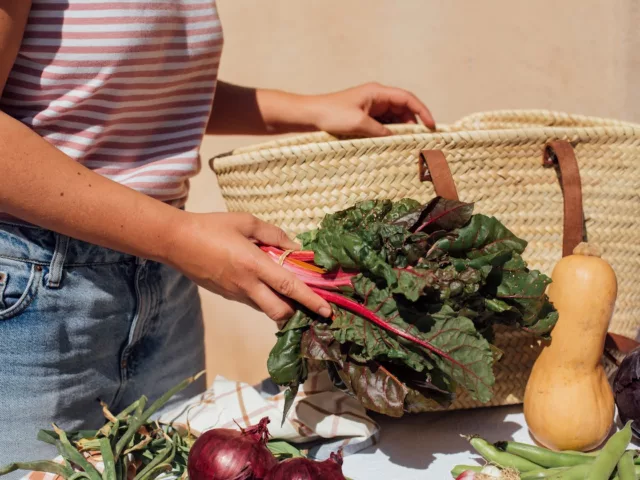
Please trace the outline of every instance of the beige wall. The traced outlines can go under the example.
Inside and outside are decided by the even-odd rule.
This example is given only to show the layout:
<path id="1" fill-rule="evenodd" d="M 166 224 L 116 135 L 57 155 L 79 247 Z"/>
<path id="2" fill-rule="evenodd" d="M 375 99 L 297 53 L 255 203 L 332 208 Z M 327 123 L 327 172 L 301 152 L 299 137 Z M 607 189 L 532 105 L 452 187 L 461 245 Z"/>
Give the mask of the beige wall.
<path id="1" fill-rule="evenodd" d="M 217 0 L 226 37 L 220 78 L 245 85 L 283 88 L 303 93 L 326 92 L 373 80 L 404 87 L 418 94 L 430 107 L 437 121 L 448 122 L 474 111 L 508 108 L 545 108 L 640 121 L 640 96 L 636 91 L 640 76 L 640 3 L 636 0 L 546 0 L 542 1 L 506 0 L 465 1 L 425 0 Z M 266 375 L 265 359 L 273 342 L 274 325 L 262 315 L 204 292 L 202 298 L 205 311 L 209 375 L 219 373 L 234 379 L 257 381 Z M 202 173 L 193 183 L 189 209 L 197 212 L 225 209 L 213 175 L 204 161 Z M 256 138 L 215 137 L 206 139 L 203 149 L 203 159 L 243 144 L 255 142 Z"/>

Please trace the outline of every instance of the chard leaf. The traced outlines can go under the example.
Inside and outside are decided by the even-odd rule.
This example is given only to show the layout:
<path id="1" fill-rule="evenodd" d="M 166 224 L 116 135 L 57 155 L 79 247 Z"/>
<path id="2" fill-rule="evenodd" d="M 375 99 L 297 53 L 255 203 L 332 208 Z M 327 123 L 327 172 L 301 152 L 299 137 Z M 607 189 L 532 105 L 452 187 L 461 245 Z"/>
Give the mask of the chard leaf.
<path id="1" fill-rule="evenodd" d="M 407 269 L 397 269 L 396 273 L 398 278 L 396 286 L 392 289 L 392 293 L 401 293 L 408 299 L 415 302 L 422 296 L 427 295 L 434 299 L 444 300 L 462 295 L 472 295 L 478 291 L 486 275 L 483 270 L 466 267 L 460 271 L 455 265 L 443 267 L 435 263 L 424 263 L 415 268 Z"/>
<path id="2" fill-rule="evenodd" d="M 492 399 L 492 387 L 495 382 L 492 366 L 493 368 L 494 359 L 490 344 L 476 330 L 472 321 L 463 317 L 457 317 L 437 322 L 425 338 L 433 345 L 448 354 L 449 358 L 436 355 L 431 355 L 433 359 L 440 369 L 468 391 L 471 397 L 484 403 Z"/>
<path id="3" fill-rule="evenodd" d="M 385 330 L 360 317 L 349 312 L 338 312 L 331 327 L 336 339 L 342 343 L 351 342 L 358 344 L 363 349 L 360 357 L 372 360 L 388 360 L 401 363 L 419 372 L 426 368 L 431 368 L 434 364 L 448 377 L 468 390 L 472 397 L 484 402 L 490 400 L 492 387 L 495 380 L 492 372 L 493 356 L 489 343 L 478 332 L 470 319 L 454 316 L 451 309 L 447 307 L 441 315 L 416 312 L 406 306 L 399 306 L 396 299 L 388 289 L 380 289 L 371 280 L 359 275 L 353 281 L 354 289 L 364 305 L 394 326 L 430 344 L 441 352 L 437 354 Z"/>
<path id="4" fill-rule="evenodd" d="M 395 275 L 392 267 L 387 261 L 377 230 L 371 234 L 366 231 L 352 232 L 339 228 L 334 229 L 318 230 L 314 236 L 313 241 L 306 243 L 303 248 L 312 248 L 315 254 L 314 259 L 315 263 L 329 271 L 334 271 L 341 267 L 347 270 L 362 270 L 370 272 L 374 275 L 384 279 L 392 285 L 395 281 Z"/>
<path id="5" fill-rule="evenodd" d="M 445 253 L 456 256 L 462 256 L 469 259 L 477 259 L 482 257 L 494 255 L 501 252 L 515 252 L 520 254 L 526 249 L 527 242 L 517 237 L 495 218 L 479 214 L 475 214 L 471 219 L 469 223 L 455 232 L 457 235 L 455 239 L 443 238 L 436 243 L 429 255 L 433 259 Z"/>
<path id="6" fill-rule="evenodd" d="M 423 412 L 432 409 L 438 405 L 437 401 L 427 394 L 408 386 L 381 363 L 376 361 L 362 362 L 355 361 L 342 351 L 339 343 L 325 325 L 319 324 L 306 331 L 303 336 L 302 350 L 308 358 L 324 361 L 335 366 L 328 371 L 333 372 L 332 378 L 338 387 L 344 389 L 356 398 L 367 409 L 394 417 L 400 417 L 406 412 Z M 447 393 L 439 394 L 437 388 L 433 386 L 433 391 L 437 393 L 436 397 L 450 401 L 450 397 Z M 423 376 L 426 391 L 430 385 L 427 378 Z"/>
<path id="7" fill-rule="evenodd" d="M 336 309 L 334 321 L 330 327 L 336 340 L 343 344 L 354 344 L 363 348 L 357 349 L 357 355 L 350 355 L 361 361 L 366 361 L 374 359 L 401 362 L 407 365 L 415 371 L 422 372 L 427 366 L 432 366 L 432 362 L 417 348 L 413 349 L 408 343 L 404 345 L 397 339 L 391 336 L 384 330 L 359 316 L 341 309 Z"/>
<path id="8" fill-rule="evenodd" d="M 293 403 L 299 387 L 307 378 L 307 366 L 306 361 L 301 352 L 301 341 L 303 332 L 309 328 L 311 320 L 302 310 L 298 310 L 277 335 L 277 341 L 270 353 L 267 362 L 267 367 L 271 378 L 276 384 L 289 387 L 285 391 L 285 402 L 282 423 Z"/>
<path id="9" fill-rule="evenodd" d="M 289 330 L 278 335 L 277 341 L 270 353 L 267 362 L 267 367 L 270 375 L 274 382 L 280 385 L 286 385 L 299 384 L 306 376 L 306 365 L 300 353 L 300 343 L 303 331 L 299 329 L 295 330 Z"/>
<path id="10" fill-rule="evenodd" d="M 426 205 L 419 220 L 416 230 L 419 231 L 432 232 L 440 230 L 450 231 L 462 227 L 468 223 L 472 216 L 474 205 L 471 203 L 466 203 L 455 200 L 445 199 L 441 197 L 436 197 Z"/>

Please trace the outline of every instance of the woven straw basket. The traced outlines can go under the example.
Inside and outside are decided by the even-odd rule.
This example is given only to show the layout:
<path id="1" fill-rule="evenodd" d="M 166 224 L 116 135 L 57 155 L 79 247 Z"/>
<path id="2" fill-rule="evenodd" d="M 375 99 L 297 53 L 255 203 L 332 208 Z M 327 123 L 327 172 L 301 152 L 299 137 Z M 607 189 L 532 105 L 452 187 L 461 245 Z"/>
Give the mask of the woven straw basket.
<path id="1" fill-rule="evenodd" d="M 439 126 L 435 133 L 416 125 L 390 126 L 394 134 L 388 137 L 348 139 L 317 133 L 291 137 L 237 150 L 211 160 L 228 210 L 248 212 L 295 235 L 317 226 L 325 214 L 348 207 L 364 199 L 397 199 L 408 197 L 425 202 L 437 193 L 445 197 L 458 195 L 462 201 L 476 202 L 475 212 L 496 216 L 517 235 L 530 242 L 524 256 L 531 266 L 550 275 L 554 264 L 583 237 L 600 246 L 618 275 L 619 293 L 610 332 L 636 339 L 640 325 L 640 125 L 612 120 L 536 110 L 532 111 L 499 111 L 470 115 L 451 125 Z M 521 403 L 529 372 L 540 349 L 540 343 L 526 333 L 500 329 L 496 336 L 496 345 L 506 353 L 496 367 L 496 383 L 492 405 Z M 469 408 L 481 406 L 462 393 L 451 408 Z M 543 168 L 543 156 L 548 166 L 555 164 L 556 168 Z"/>

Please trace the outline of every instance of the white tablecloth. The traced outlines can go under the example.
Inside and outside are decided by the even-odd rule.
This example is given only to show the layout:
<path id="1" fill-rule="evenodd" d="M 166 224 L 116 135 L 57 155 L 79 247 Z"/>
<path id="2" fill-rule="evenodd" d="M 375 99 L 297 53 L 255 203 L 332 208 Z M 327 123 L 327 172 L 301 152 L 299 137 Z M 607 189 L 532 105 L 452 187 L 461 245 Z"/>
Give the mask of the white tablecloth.
<path id="1" fill-rule="evenodd" d="M 408 415 L 400 419 L 375 417 L 381 427 L 380 441 L 378 445 L 345 458 L 343 471 L 346 476 L 355 480 L 385 479 L 392 480 L 444 480 L 452 478 L 450 472 L 451 468 L 459 464 L 475 464 L 477 457 L 461 434 L 478 434 L 492 442 L 509 439 L 518 441 L 531 442 L 525 423 L 521 406 L 480 409 L 413 416 Z"/>

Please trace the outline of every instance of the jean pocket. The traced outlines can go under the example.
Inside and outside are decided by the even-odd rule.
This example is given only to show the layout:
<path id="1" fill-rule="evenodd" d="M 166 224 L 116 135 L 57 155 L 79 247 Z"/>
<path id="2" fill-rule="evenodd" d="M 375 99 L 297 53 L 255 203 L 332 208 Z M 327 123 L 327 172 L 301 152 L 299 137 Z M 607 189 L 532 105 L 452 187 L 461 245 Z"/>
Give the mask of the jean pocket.
<path id="1" fill-rule="evenodd" d="M 11 319 L 22 313 L 33 301 L 42 282 L 42 267 L 37 265 L 15 260 L 0 258 L 0 321 Z"/>

